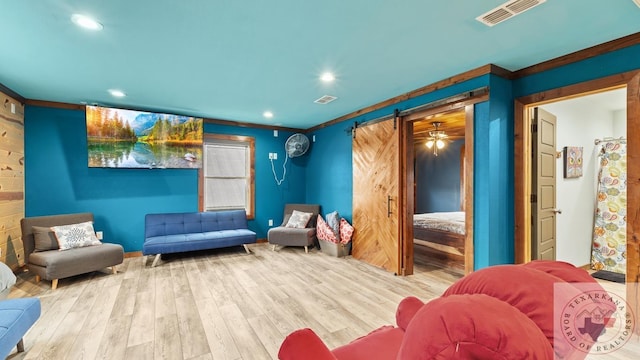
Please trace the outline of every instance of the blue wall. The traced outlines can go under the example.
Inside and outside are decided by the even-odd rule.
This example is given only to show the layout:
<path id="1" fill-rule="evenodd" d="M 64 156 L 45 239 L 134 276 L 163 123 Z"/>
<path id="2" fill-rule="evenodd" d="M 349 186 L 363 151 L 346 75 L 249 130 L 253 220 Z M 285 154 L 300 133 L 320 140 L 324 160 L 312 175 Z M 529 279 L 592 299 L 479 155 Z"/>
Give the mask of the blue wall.
<path id="1" fill-rule="evenodd" d="M 312 144 L 313 151 L 308 158 L 306 173 L 307 184 L 306 189 L 306 198 L 309 203 L 316 203 L 321 205 L 321 211 L 322 215 L 336 211 L 351 223 L 352 217 L 352 140 L 350 129 L 354 121 L 347 121 L 317 131 L 309 135 L 310 139 L 315 135 L 316 140 Z"/>
<path id="2" fill-rule="evenodd" d="M 396 108 L 402 110 L 437 100 L 481 86 L 490 85 L 490 100 L 475 105 L 474 124 L 474 244 L 475 270 L 491 265 L 514 262 L 514 100 L 519 97 L 544 91 L 625 72 L 640 69 L 640 44 L 630 47 L 512 81 L 493 75 L 488 75 L 455 85 L 370 113 L 362 115 L 347 122 L 339 123 L 314 132 L 328 143 L 317 145 L 323 149 L 310 158 L 307 170 L 307 199 L 322 203 L 327 199 L 325 208 L 336 209 L 342 213 L 351 214 L 351 200 L 352 190 L 351 139 L 344 132 L 356 121 L 361 122 L 391 113 Z"/>
<path id="3" fill-rule="evenodd" d="M 274 179 L 282 180 L 283 174 L 283 167 L 285 156 L 284 145 L 287 139 L 294 132 L 278 131 L 278 137 L 274 136 L 273 130 L 260 128 L 240 127 L 205 123 L 204 129 L 206 133 L 250 136 L 255 138 L 255 187 L 256 199 L 255 208 L 256 218 L 249 223 L 252 230 L 257 232 L 259 238 L 265 238 L 269 228 L 268 220 L 273 218 L 275 226 L 282 224 L 284 205 L 288 203 L 306 203 L 305 195 L 306 183 L 306 167 L 309 156 L 316 150 L 312 143 L 306 155 L 288 159 L 286 166 L 286 177 L 279 187 Z M 268 155 L 271 151 L 278 153 L 278 159 L 273 161 L 274 166 L 273 170 Z"/>
<path id="4" fill-rule="evenodd" d="M 268 218 L 278 224 L 282 218 L 282 208 L 286 202 L 319 203 L 324 214 L 336 210 L 350 221 L 352 216 L 352 181 L 351 136 L 347 130 L 356 122 L 362 122 L 392 113 L 394 109 L 404 110 L 484 86 L 490 86 L 490 100 L 475 105 L 474 126 L 474 246 L 476 270 L 494 264 L 514 262 L 513 104 L 514 98 L 640 68 L 640 44 L 631 47 L 512 81 L 493 75 L 486 75 L 457 84 L 339 123 L 314 131 L 316 139 L 307 155 L 289 161 L 286 181 L 280 186 L 276 186 L 268 158 L 268 152 L 279 152 L 276 166 L 277 176 L 282 177 L 283 145 L 290 133 L 281 131 L 279 137 L 274 137 L 272 130 L 211 124 L 205 124 L 205 132 L 252 136 L 256 138 L 256 219 L 250 222 L 250 227 L 262 238 L 266 237 Z M 197 211 L 197 170 L 88 169 L 87 162 L 84 111 L 27 106 L 25 113 L 25 176 L 26 216 L 32 216 L 87 211 L 96 215 L 96 228 L 105 232 L 105 241 L 122 243 L 127 251 L 141 250 L 144 214 L 152 212 Z"/>
<path id="5" fill-rule="evenodd" d="M 474 268 L 479 269 L 491 265 L 514 262 L 514 211 L 513 182 L 514 176 L 513 169 L 513 108 L 512 85 L 510 81 L 491 74 L 490 79 L 490 101 L 475 105 L 474 140 L 474 253 L 475 257 Z"/>
<path id="6" fill-rule="evenodd" d="M 84 111 L 27 106 L 25 112 L 25 216 L 35 216 L 79 212 L 93 212 L 95 217 L 95 228 L 104 232 L 104 241 L 123 244 L 126 252 L 141 251 L 144 232 L 144 215 L 148 213 L 198 211 L 198 170 L 160 169 L 108 169 L 88 168 L 85 118 Z M 287 166 L 287 178 L 280 187 L 276 186 L 267 152 L 278 152 L 277 173 L 281 179 L 284 156 L 284 142 L 291 133 L 281 132 L 279 137 L 273 137 L 273 130 L 222 126 L 205 123 L 205 132 L 253 136 L 256 140 L 256 218 L 249 222 L 249 227 L 257 233 L 259 238 L 266 238 L 268 219 L 274 219 L 275 224 L 281 223 L 283 207 L 286 202 L 304 202 L 305 184 L 304 158 L 290 159 Z"/>
<path id="7" fill-rule="evenodd" d="M 474 120 L 474 204 L 474 252 L 476 269 L 496 264 L 512 263 L 514 259 L 513 248 L 513 207 L 513 102 L 511 81 L 492 75 L 485 75 L 438 90 L 355 118 L 349 121 L 338 123 L 316 131 L 309 135 L 316 135 L 315 152 L 310 156 L 306 170 L 308 185 L 306 189 L 306 201 L 320 203 L 327 212 L 337 210 L 342 214 L 352 215 L 352 155 L 351 138 L 346 130 L 356 122 L 362 122 L 390 114 L 395 109 L 404 110 L 485 86 L 490 86 L 490 100 L 475 105 Z"/>
<path id="8" fill-rule="evenodd" d="M 437 157 L 433 153 L 433 149 L 429 149 L 423 144 L 415 145 L 415 167 L 416 189 L 416 208 L 415 213 L 442 212 L 460 211 L 461 207 L 461 195 L 460 191 L 461 181 L 461 158 L 460 153 L 461 149 L 464 145 L 464 140 L 459 140 L 448 143 L 445 148 L 439 150 Z"/>
<path id="9" fill-rule="evenodd" d="M 414 98 L 362 115 L 350 120 L 325 127 L 310 133 L 310 137 L 316 134 L 316 141 L 313 145 L 314 151 L 309 158 L 306 170 L 307 176 L 306 198 L 308 202 L 321 204 L 323 214 L 336 210 L 351 222 L 352 210 L 352 139 L 349 130 L 355 122 L 361 123 L 393 113 L 394 109 L 404 110 L 482 87 L 489 85 L 489 75 L 476 78 Z"/>
<path id="10" fill-rule="evenodd" d="M 519 79 L 514 80 L 513 84 L 514 94 L 515 98 L 565 86 L 609 76 L 629 71 L 640 69 L 640 45 L 635 45 L 629 47 L 577 62 L 566 65 Z"/>

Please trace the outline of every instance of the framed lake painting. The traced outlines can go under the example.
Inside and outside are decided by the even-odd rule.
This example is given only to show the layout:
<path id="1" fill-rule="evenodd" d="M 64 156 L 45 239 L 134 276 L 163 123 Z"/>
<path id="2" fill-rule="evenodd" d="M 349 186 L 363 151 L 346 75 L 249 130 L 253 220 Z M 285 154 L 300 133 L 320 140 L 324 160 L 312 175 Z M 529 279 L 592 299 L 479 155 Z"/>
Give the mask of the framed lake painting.
<path id="1" fill-rule="evenodd" d="M 189 169 L 202 167 L 203 125 L 203 119 L 187 116 L 112 108 L 93 106 L 86 106 L 86 121 L 88 152 L 88 166 L 103 168 L 145 168 L 159 169 L 168 168 Z"/>
<path id="2" fill-rule="evenodd" d="M 583 147 L 568 146 L 563 149 L 564 154 L 563 155 L 564 178 L 575 178 L 583 176 Z"/>

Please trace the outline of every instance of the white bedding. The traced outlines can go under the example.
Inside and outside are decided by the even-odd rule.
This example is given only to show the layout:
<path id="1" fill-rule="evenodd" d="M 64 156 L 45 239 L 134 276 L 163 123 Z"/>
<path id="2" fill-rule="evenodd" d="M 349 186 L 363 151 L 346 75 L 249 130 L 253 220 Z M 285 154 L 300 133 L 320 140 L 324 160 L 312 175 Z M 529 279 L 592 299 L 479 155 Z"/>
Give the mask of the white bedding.
<path id="1" fill-rule="evenodd" d="M 465 212 L 438 212 L 436 213 L 432 213 L 414 214 L 414 227 L 439 230 L 461 234 L 465 234 Z"/>

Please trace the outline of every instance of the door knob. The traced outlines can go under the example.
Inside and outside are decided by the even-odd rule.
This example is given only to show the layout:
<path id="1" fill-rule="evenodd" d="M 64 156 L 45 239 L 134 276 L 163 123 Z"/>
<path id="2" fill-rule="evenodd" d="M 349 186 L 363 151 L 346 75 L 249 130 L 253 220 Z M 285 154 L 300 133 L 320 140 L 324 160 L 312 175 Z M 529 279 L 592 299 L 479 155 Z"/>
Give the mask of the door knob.
<path id="1" fill-rule="evenodd" d="M 555 208 L 550 211 L 552 211 L 557 214 L 562 214 L 562 210 L 560 209 Z"/>

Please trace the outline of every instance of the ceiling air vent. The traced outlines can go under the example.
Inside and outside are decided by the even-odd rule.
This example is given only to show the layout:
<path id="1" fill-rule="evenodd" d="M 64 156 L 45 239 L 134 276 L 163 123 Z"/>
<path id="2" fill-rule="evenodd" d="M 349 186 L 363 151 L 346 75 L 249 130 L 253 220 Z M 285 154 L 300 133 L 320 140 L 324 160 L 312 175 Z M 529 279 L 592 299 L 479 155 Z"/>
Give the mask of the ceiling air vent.
<path id="1" fill-rule="evenodd" d="M 490 27 L 495 25 L 532 8 L 547 1 L 545 0 L 517 0 L 513 1 L 510 1 L 503 4 L 476 18 L 479 21 Z M 636 1 L 640 1 L 640 0 L 633 0 Z"/>
<path id="2" fill-rule="evenodd" d="M 323 96 L 313 102 L 320 104 L 327 104 L 337 99 L 337 97 L 329 95 L 325 95 Z"/>

